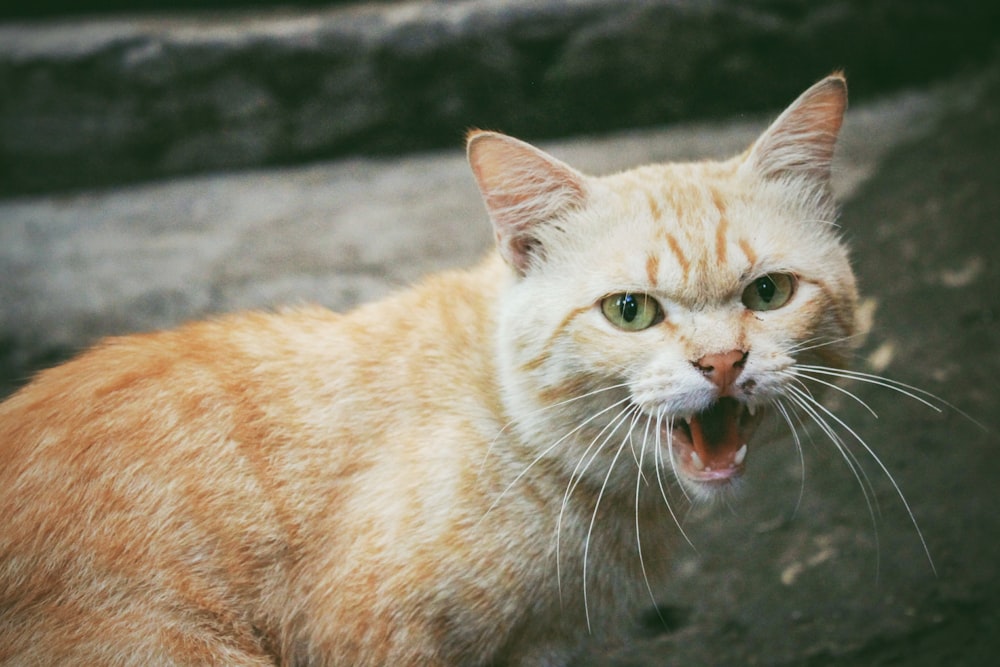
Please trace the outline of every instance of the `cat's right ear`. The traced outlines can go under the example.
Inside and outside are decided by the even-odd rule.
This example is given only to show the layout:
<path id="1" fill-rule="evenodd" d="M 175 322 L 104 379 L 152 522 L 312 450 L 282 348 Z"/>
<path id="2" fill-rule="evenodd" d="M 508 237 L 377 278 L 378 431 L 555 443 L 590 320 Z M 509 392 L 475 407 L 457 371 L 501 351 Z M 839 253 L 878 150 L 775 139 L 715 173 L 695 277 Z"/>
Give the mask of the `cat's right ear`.
<path id="1" fill-rule="evenodd" d="M 473 130 L 467 137 L 467 151 L 469 162 L 493 225 L 499 251 L 506 261 L 521 275 L 525 274 L 545 250 L 540 245 L 538 232 L 543 225 L 559 218 L 572 209 L 581 205 L 586 196 L 586 178 L 578 171 L 529 144 L 500 133 Z"/>

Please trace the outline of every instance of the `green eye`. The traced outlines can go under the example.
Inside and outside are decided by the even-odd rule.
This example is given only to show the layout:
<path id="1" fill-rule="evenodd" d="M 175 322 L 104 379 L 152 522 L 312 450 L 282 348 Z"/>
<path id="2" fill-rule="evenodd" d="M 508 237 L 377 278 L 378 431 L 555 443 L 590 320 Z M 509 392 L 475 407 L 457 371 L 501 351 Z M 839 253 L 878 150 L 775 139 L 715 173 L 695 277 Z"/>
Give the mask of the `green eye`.
<path id="1" fill-rule="evenodd" d="M 620 293 L 605 297 L 601 302 L 602 312 L 609 321 L 617 327 L 626 331 L 638 331 L 648 328 L 662 320 L 659 304 L 647 295 L 643 294 Z"/>
<path id="2" fill-rule="evenodd" d="M 781 273 L 770 273 L 756 279 L 746 287 L 742 294 L 741 300 L 744 305 L 751 310 L 758 311 L 774 310 L 783 306 L 788 302 L 795 290 L 795 278 L 791 274 Z"/>

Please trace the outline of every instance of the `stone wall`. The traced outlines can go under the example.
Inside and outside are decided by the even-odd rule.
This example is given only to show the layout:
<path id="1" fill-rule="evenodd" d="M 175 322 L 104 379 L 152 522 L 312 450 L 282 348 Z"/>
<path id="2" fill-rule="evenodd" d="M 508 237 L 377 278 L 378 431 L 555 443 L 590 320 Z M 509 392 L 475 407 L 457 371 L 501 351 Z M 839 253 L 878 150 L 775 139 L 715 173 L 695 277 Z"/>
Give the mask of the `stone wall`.
<path id="1" fill-rule="evenodd" d="M 999 3 L 976 0 L 889 2 L 860 0 L 472 0 L 456 2 L 358 3 L 319 9 L 57 20 L 0 24 L 0 195 L 119 183 L 176 174 L 299 162 L 347 154 L 390 152 L 458 144 L 467 127 L 489 127 L 534 139 L 664 123 L 673 120 L 780 106 L 813 80 L 836 68 L 847 68 L 855 95 L 931 79 L 986 57 L 994 47 Z"/>

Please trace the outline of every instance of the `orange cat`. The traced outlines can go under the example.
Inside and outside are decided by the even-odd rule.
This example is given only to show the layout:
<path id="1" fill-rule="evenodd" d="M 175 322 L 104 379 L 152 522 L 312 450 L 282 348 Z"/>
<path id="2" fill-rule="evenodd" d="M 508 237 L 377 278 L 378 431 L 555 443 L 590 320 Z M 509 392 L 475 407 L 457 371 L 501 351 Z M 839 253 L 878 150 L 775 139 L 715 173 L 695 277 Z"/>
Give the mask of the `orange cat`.
<path id="1" fill-rule="evenodd" d="M 440 274 L 407 291 L 343 315 L 317 308 L 235 315 L 170 331 L 108 340 L 75 360 L 41 374 L 0 408 L 0 664 L 19 665 L 423 665 L 566 665 L 585 637 L 620 638 L 667 571 L 667 544 L 678 531 L 666 488 L 673 474 L 690 496 L 710 497 L 734 486 L 744 468 L 754 427 L 767 410 L 809 409 L 800 378 L 813 369 L 840 365 L 856 327 L 857 296 L 845 249 L 836 236 L 828 173 L 846 102 L 845 80 L 836 74 L 810 88 L 743 154 L 725 162 L 646 166 L 612 176 L 592 178 L 516 139 L 477 131 L 468 140 L 469 160 L 494 227 L 499 251 L 471 271 Z"/>

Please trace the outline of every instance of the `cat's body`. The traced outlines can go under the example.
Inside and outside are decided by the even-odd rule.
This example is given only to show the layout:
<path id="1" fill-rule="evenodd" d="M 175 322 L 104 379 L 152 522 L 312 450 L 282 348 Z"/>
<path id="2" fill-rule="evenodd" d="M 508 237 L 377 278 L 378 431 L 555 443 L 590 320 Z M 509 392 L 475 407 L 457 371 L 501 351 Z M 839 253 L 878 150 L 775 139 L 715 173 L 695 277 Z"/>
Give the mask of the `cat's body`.
<path id="1" fill-rule="evenodd" d="M 278 664 L 412 665 L 565 664 L 586 636 L 620 637 L 667 573 L 666 545 L 678 532 L 664 491 L 671 469 L 694 494 L 730 487 L 742 471 L 757 412 L 777 400 L 789 369 L 802 354 L 837 364 L 854 327 L 855 290 L 845 253 L 829 226 L 828 166 L 844 106 L 843 80 L 834 76 L 808 90 L 747 153 L 728 162 L 648 167 L 599 179 L 588 178 L 517 140 L 484 132 L 470 137 L 470 160 L 497 231 L 500 252 L 470 271 L 445 273 L 383 301 L 340 315 L 317 308 L 232 316 L 160 333 L 116 339 L 40 376 L 0 407 L 0 664 Z"/>
<path id="2" fill-rule="evenodd" d="M 60 644 L 83 663 L 95 665 L 116 652 L 140 665 L 161 662 L 172 649 L 197 664 L 242 662 L 266 649 L 336 656 L 336 664 L 467 664 L 470 655 L 488 656 L 535 629 L 526 621 L 539 611 L 556 620 L 560 614 L 553 558 L 556 512 L 540 512 L 539 501 L 558 510 L 567 482 L 558 478 L 529 480 L 492 512 L 489 505 L 531 460 L 502 429 L 508 421 L 495 383 L 495 365 L 480 341 L 493 338 L 497 297 L 508 279 L 498 259 L 473 272 L 442 275 L 409 292 L 342 317 L 320 309 L 236 316 L 157 334 L 111 341 L 80 359 L 50 371 L 1 408 L 5 466 L 0 472 L 0 498 L 7 513 L 0 541 L 4 562 L 2 657 L 13 648 L 63 661 Z M 579 572 L 566 572 L 567 626 L 585 634 Z M 590 586 L 593 611 L 616 617 L 604 580 Z M 622 533 L 632 531 L 633 507 L 609 502 L 604 509 L 623 512 Z M 617 589 L 642 587 L 641 575 L 613 581 Z M 563 549 L 579 549 L 579 535 L 563 534 Z M 593 566 L 615 550 L 595 544 Z M 7 415 L 28 412 L 36 418 L 25 425 Z M 228 634 L 225 654 L 210 642 Z M 588 517 L 566 517 L 575 527 Z M 671 532 L 663 525 L 648 536 Z"/>

